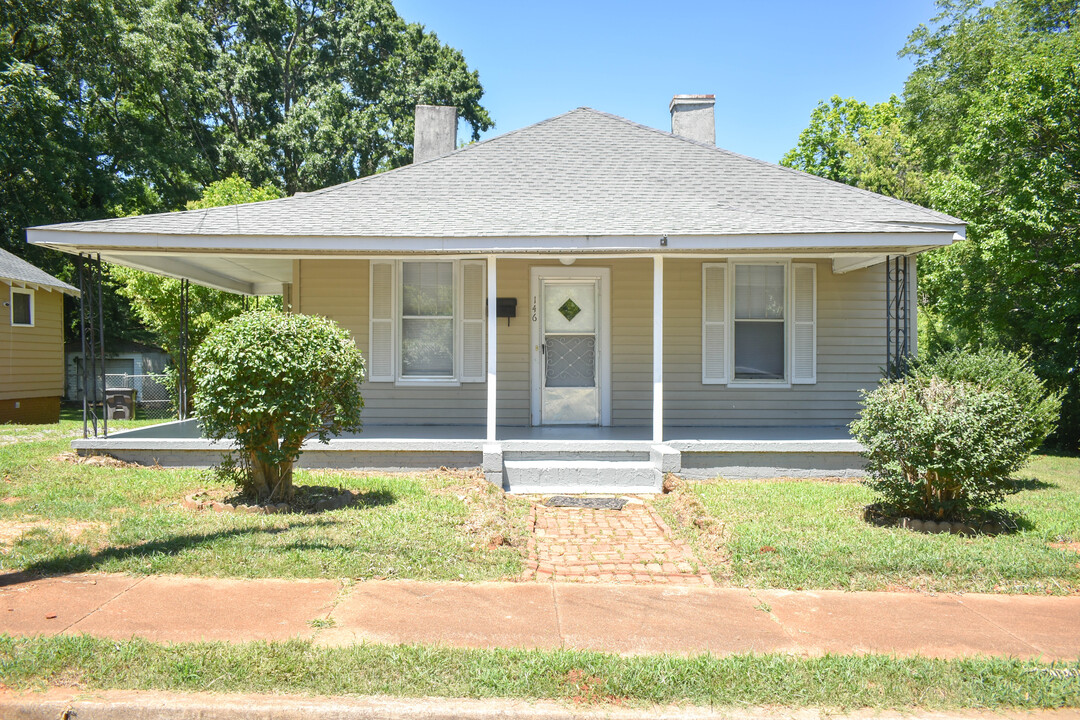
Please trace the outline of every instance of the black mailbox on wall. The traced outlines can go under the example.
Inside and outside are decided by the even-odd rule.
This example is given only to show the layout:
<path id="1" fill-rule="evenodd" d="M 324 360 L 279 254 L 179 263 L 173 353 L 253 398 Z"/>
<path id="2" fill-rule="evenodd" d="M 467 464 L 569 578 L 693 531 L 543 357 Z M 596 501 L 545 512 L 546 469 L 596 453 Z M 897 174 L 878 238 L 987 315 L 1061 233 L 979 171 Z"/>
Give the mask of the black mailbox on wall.
<path id="1" fill-rule="evenodd" d="M 516 317 L 517 298 L 496 298 L 496 317 L 502 318 L 504 317 L 508 319 L 509 326 L 509 318 Z"/>

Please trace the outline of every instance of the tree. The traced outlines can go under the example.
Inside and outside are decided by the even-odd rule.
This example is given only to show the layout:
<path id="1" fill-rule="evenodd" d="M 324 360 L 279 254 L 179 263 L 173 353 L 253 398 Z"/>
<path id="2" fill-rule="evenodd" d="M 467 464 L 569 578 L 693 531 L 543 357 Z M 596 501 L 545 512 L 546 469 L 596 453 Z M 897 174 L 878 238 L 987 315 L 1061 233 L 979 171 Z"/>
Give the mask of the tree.
<path id="1" fill-rule="evenodd" d="M 1080 121 L 1080 79 L 1080 31 L 1075 26 L 1076 8 L 1062 3 L 1041 4 L 1012 1 L 985 8 L 945 3 L 935 31 L 920 27 L 905 50 L 917 58 L 917 67 L 905 89 L 910 124 L 937 170 L 930 187 L 933 206 L 969 221 L 967 241 L 927 255 L 920 264 L 921 298 L 953 336 L 972 343 L 1031 353 L 1037 372 L 1055 389 L 1067 389 L 1057 436 L 1058 443 L 1073 450 L 1080 445 Z"/>
<path id="2" fill-rule="evenodd" d="M 900 101 L 894 96 L 888 101 L 871 106 L 854 98 L 842 99 L 834 94 L 828 102 L 822 101 L 813 109 L 808 127 L 801 132 L 796 146 L 781 159 L 780 164 L 833 180 L 919 204 L 925 200 L 925 183 L 921 170 L 921 152 L 904 129 Z"/>
<path id="3" fill-rule="evenodd" d="M 251 312 L 219 325 L 200 347 L 195 356 L 194 366 L 199 388 L 195 395 L 195 408 L 207 436 L 214 439 L 232 438 L 236 443 L 242 471 L 241 490 L 261 502 L 290 501 L 293 495 L 293 468 L 305 440 L 317 436 L 323 443 L 336 434 L 359 431 L 363 403 L 359 388 L 365 374 L 364 360 L 349 333 L 327 318 L 274 312 Z"/>
<path id="4" fill-rule="evenodd" d="M 474 140 L 493 123 L 479 101 L 483 91 L 476 72 L 470 70 L 460 52 L 443 44 L 420 25 L 404 23 L 388 0 L 241 0 L 235 3 L 201 2 L 195 9 L 210 36 L 214 62 L 210 83 L 215 90 L 210 113 L 223 173 L 236 172 L 259 183 L 271 181 L 289 194 L 316 189 L 406 164 L 411 160 L 414 106 L 419 103 L 455 105 L 471 128 Z"/>

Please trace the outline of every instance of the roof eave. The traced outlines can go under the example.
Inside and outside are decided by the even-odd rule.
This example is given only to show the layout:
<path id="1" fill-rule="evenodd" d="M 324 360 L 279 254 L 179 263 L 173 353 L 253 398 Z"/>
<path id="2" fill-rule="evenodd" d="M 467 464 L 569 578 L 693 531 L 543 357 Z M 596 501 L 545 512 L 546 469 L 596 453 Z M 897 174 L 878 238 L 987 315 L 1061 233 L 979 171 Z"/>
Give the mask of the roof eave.
<path id="1" fill-rule="evenodd" d="M 683 234 L 525 236 L 421 237 L 218 235 L 196 235 L 94 232 L 33 228 L 27 231 L 29 242 L 70 253 L 112 251 L 231 253 L 289 254 L 392 253 L 453 253 L 622 252 L 722 252 L 774 250 L 778 251 L 828 247 L 841 249 L 918 248 L 946 246 L 965 237 L 965 225 L 942 225 L 917 230 L 835 233 L 698 235 Z"/>

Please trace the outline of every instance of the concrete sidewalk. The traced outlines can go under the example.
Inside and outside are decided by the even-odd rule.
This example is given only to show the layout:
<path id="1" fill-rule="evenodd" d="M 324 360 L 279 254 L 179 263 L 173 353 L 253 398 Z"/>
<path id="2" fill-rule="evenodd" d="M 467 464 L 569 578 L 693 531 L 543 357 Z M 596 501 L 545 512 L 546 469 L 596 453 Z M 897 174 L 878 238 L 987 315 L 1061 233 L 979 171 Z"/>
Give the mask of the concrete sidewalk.
<path id="1" fill-rule="evenodd" d="M 716 588 L 554 583 L 481 583 L 363 582 L 346 587 L 335 581 L 245 580 L 99 574 L 34 579 L 19 573 L 0 574 L 0 632 L 16 635 L 88 634 L 117 639 L 140 637 L 159 642 L 218 640 L 234 642 L 307 638 L 328 647 L 360 642 L 437 644 L 465 647 L 575 648 L 628 654 L 781 652 L 807 656 L 830 653 L 887 653 L 949 658 L 976 655 L 996 655 L 1060 660 L 1080 658 L 1080 598 L 983 595 L 924 595 L 908 593 L 816 591 L 796 592 Z M 331 627 L 315 628 L 319 620 L 331 619 Z"/>

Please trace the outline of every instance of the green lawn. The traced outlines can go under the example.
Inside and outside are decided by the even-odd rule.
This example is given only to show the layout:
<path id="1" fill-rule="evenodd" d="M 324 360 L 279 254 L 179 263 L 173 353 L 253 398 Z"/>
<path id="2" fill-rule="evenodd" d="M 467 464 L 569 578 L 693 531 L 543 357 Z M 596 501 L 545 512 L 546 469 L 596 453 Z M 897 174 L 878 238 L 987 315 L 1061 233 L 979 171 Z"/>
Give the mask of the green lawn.
<path id="1" fill-rule="evenodd" d="M 298 484 L 342 486 L 364 494 L 354 507 L 317 514 L 250 515 L 187 510 L 179 504 L 185 495 L 198 490 L 224 487 L 210 472 L 190 469 L 118 468 L 66 463 L 56 457 L 69 449 L 69 437 L 81 432 L 81 422 L 66 420 L 51 426 L 0 426 L 0 466 L 0 569 L 52 573 L 82 571 L 185 574 L 211 576 L 307 578 L 404 578 L 434 580 L 487 580 L 518 576 L 522 565 L 520 550 L 506 545 L 488 549 L 487 534 L 493 524 L 506 523 L 520 531 L 528 507 L 518 500 L 503 501 L 501 492 L 484 492 L 484 484 L 458 477 L 434 474 L 374 477 L 357 474 L 298 472 Z"/>
<path id="2" fill-rule="evenodd" d="M 1080 458 L 1038 455 L 1022 474 L 1024 490 L 1008 499 L 1005 507 L 1023 515 L 1022 529 L 1014 534 L 966 538 L 952 535 L 928 535 L 897 528 L 879 528 L 862 521 L 862 508 L 875 499 L 868 489 L 859 484 L 815 481 L 716 481 L 693 483 L 683 490 L 696 493 L 711 516 L 722 524 L 723 545 L 709 568 L 720 581 L 765 588 L 875 590 L 899 589 L 1040 594 L 1068 594 L 1080 591 L 1080 553 L 1051 543 L 1080 542 Z M 659 503 L 670 518 L 674 498 L 669 496 Z M 700 543 L 706 538 L 694 528 L 683 529 Z M 699 546 L 703 560 L 711 556 Z"/>
<path id="3" fill-rule="evenodd" d="M 16 638 L 0 636 L 0 684 L 15 688 L 37 688 L 56 683 L 86 689 L 117 689 L 389 696 L 548 699 L 591 705 L 614 703 L 635 705 L 682 703 L 715 706 L 758 706 L 920 709 L 1077 707 L 1080 703 L 1080 664 L 1051 665 L 1005 658 L 940 660 L 873 655 L 800 658 L 783 655 L 756 655 L 675 657 L 666 655 L 629 657 L 582 651 L 470 650 L 441 647 L 364 645 L 326 649 L 305 641 L 237 644 L 209 643 L 160 645 L 141 640 L 115 641 L 88 637 Z"/>

